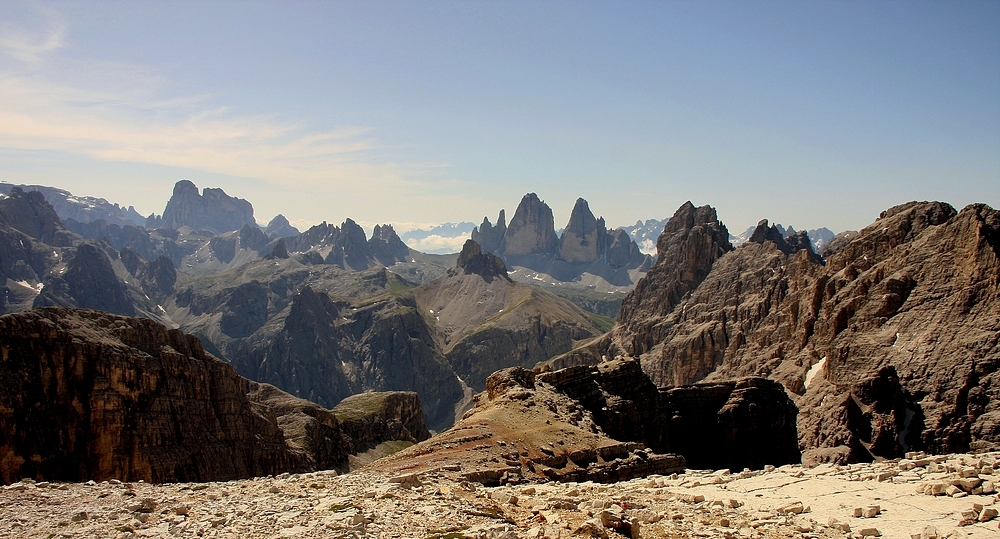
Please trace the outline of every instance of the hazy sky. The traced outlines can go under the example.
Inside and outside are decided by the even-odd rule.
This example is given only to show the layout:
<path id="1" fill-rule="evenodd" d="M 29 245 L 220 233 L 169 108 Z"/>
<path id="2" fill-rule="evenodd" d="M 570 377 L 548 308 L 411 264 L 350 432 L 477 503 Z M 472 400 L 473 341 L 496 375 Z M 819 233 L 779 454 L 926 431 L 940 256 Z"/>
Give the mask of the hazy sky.
<path id="1" fill-rule="evenodd" d="M 522 195 L 533 190 L 553 208 L 559 229 L 579 196 L 612 226 L 668 216 L 684 201 L 713 205 L 734 233 L 764 218 L 801 228 L 859 229 L 892 204 L 935 198 L 960 207 L 980 200 L 1000 209 L 1000 2 L 429 2 L 32 2 L 0 1 L 0 181 L 52 185 L 160 214 L 175 182 L 182 178 L 250 200 L 262 225 L 279 212 L 301 227 L 322 221 L 392 222 L 404 230 L 418 224 L 494 219 L 502 207 L 511 215 Z"/>

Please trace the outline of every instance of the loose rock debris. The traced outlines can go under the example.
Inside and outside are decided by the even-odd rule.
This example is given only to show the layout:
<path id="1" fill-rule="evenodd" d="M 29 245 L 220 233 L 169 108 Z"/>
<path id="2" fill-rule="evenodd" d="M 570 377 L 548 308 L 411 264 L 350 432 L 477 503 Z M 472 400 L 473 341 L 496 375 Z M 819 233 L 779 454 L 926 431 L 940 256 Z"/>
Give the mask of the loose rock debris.
<path id="1" fill-rule="evenodd" d="M 24 480 L 0 489 L 0 537 L 79 538 L 198 537 L 219 538 L 411 538 L 415 539 L 621 537 L 664 538 L 718 537 L 728 539 L 771 538 L 829 538 L 896 537 L 922 539 L 998 537 L 998 496 L 992 489 L 999 452 L 979 455 L 925 456 L 917 453 L 906 459 L 842 466 L 826 464 L 811 469 L 791 465 L 757 471 L 695 470 L 610 484 L 565 482 L 487 487 L 463 479 L 457 472 L 445 469 L 416 474 L 362 471 L 340 476 L 333 471 L 213 483 L 148 484 L 113 481 L 76 484 Z M 950 494 L 938 484 L 958 487 L 960 491 Z"/>

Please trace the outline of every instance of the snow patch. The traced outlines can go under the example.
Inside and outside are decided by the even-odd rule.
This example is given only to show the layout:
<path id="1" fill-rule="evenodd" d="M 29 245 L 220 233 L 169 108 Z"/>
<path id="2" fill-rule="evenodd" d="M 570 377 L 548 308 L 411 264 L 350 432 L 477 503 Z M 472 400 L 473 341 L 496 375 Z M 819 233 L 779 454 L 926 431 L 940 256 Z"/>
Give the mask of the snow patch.
<path id="1" fill-rule="evenodd" d="M 805 383 L 805 387 L 807 390 L 810 386 L 813 380 L 818 374 L 824 370 L 827 358 L 824 356 L 821 360 L 814 364 L 809 370 L 806 375 Z"/>

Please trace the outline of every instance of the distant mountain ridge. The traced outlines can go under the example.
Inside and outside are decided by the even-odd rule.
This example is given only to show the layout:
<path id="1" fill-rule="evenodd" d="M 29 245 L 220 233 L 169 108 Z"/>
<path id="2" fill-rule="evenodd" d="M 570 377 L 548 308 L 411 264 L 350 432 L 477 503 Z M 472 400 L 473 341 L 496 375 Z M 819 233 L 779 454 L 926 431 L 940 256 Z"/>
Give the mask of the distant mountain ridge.
<path id="1" fill-rule="evenodd" d="M 145 226 L 146 218 L 139 214 L 133 206 L 123 207 L 116 203 L 111 203 L 102 198 L 87 196 L 75 196 L 68 191 L 52 187 L 37 185 L 17 185 L 0 182 L 0 195 L 8 195 L 15 186 L 26 192 L 35 191 L 40 192 L 63 220 L 72 219 L 82 223 L 88 223 L 98 220 L 103 220 L 110 224 L 122 225 Z"/>
<path id="2" fill-rule="evenodd" d="M 221 188 L 204 188 L 200 194 L 197 187 L 191 180 L 181 180 L 175 184 L 172 195 L 168 201 L 162 215 L 152 215 L 147 219 L 145 227 L 153 229 L 163 228 L 176 229 L 186 226 L 196 230 L 207 230 L 217 234 L 239 229 L 246 225 L 257 226 L 253 213 L 253 208 L 249 201 L 227 195 Z"/>
<path id="3" fill-rule="evenodd" d="M 629 226 L 617 227 L 628 233 L 632 240 L 634 240 L 642 253 L 655 256 L 656 252 L 656 240 L 662 232 L 669 218 L 665 218 L 661 220 L 653 219 L 648 219 L 644 221 L 637 220 L 635 225 Z"/>
<path id="4" fill-rule="evenodd" d="M 641 253 L 635 242 L 621 229 L 608 231 L 603 218 L 596 218 L 590 209 L 587 201 L 581 198 L 576 201 L 568 223 L 560 237 L 555 233 L 552 210 L 533 193 L 528 193 L 522 199 L 509 223 L 506 222 L 505 211 L 501 209 L 495 226 L 486 217 L 481 225 L 472 230 L 472 239 L 481 245 L 484 251 L 492 252 L 504 258 L 508 263 L 546 272 L 559 280 L 569 281 L 573 278 L 562 278 L 560 274 L 568 275 L 574 266 L 581 272 L 595 269 L 592 265 L 606 268 L 606 273 L 613 273 L 621 269 L 638 269 L 643 272 L 652 262 L 652 258 Z M 561 268 L 544 268 L 554 262 Z"/>
<path id="5" fill-rule="evenodd" d="M 837 235 L 837 234 L 825 227 L 805 231 L 811 244 L 812 250 L 818 254 L 822 254 L 826 248 Z M 738 247 L 749 241 L 752 235 L 757 228 L 757 224 L 750 227 L 742 233 L 735 236 L 730 234 L 730 241 L 734 247 Z M 790 237 L 798 232 L 791 226 L 785 227 L 779 223 L 775 223 L 774 226 L 778 233 L 784 238 Z"/>

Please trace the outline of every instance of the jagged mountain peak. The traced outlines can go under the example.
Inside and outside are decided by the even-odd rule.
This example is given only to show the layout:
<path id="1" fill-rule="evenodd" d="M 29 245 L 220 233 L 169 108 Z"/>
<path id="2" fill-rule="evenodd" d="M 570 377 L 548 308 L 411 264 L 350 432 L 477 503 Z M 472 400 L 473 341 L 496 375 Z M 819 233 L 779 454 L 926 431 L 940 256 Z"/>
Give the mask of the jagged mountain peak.
<path id="1" fill-rule="evenodd" d="M 489 281 L 495 278 L 501 278 L 510 281 L 506 266 L 501 258 L 489 252 L 483 252 L 480 245 L 473 240 L 469 239 L 465 243 L 461 252 L 457 260 L 455 270 L 460 269 L 466 274 L 475 274 L 480 276 Z M 452 274 L 451 270 L 448 274 Z"/>
<path id="2" fill-rule="evenodd" d="M 546 204 L 534 193 L 528 193 L 523 197 L 509 223 L 500 248 L 502 254 L 515 256 L 537 254 L 551 253 L 558 247 L 559 241 L 554 228 L 554 218 L 551 208 Z"/>
<path id="3" fill-rule="evenodd" d="M 200 195 L 197 186 L 189 180 L 180 180 L 174 186 L 172 196 L 168 201 L 162 216 L 151 215 L 146 224 L 147 228 L 165 228 L 178 229 L 183 226 L 188 226 L 195 230 L 207 230 L 216 234 L 240 229 L 245 224 L 256 226 L 251 203 L 243 199 L 229 196 L 220 188 L 204 188 Z"/>

